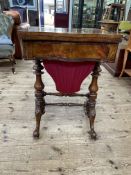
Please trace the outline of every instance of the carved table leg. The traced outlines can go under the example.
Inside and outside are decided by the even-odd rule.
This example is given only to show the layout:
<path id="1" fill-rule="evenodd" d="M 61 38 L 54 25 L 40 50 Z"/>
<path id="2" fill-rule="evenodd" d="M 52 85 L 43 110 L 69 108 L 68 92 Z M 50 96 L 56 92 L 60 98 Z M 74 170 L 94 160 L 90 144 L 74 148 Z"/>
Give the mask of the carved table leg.
<path id="1" fill-rule="evenodd" d="M 40 123 L 42 114 L 46 113 L 45 112 L 45 103 L 44 96 L 45 94 L 43 90 L 44 89 L 44 85 L 42 81 L 42 77 L 41 77 L 43 66 L 41 65 L 41 61 L 39 60 L 35 60 L 35 66 L 33 67 L 35 71 L 36 76 L 36 80 L 34 85 L 35 91 L 35 109 L 36 123 L 36 127 L 33 133 L 33 135 L 36 139 L 36 136 L 38 139 L 39 135 Z"/>
<path id="2" fill-rule="evenodd" d="M 100 70 L 101 71 L 100 67 L 100 63 L 99 62 L 95 65 L 92 75 L 92 80 L 90 85 L 89 88 L 88 101 L 87 99 L 86 108 L 87 114 L 89 118 L 90 124 L 90 135 L 92 139 L 96 139 L 96 133 L 94 129 L 94 122 L 96 114 L 95 106 L 96 102 L 98 87 L 97 81 L 99 74 Z"/>

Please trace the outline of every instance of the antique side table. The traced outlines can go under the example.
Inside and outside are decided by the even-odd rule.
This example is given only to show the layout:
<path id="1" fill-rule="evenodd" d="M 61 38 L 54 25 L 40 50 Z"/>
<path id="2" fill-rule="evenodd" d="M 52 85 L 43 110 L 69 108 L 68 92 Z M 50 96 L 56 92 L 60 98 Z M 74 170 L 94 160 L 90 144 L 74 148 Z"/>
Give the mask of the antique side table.
<path id="1" fill-rule="evenodd" d="M 23 49 L 23 58 L 26 60 L 35 60 L 35 64 L 34 68 L 36 76 L 36 80 L 34 85 L 35 89 L 35 109 L 36 123 L 36 127 L 33 133 L 33 137 L 39 137 L 39 133 L 41 116 L 45 113 L 45 105 L 47 104 L 43 98 L 47 95 L 51 95 L 66 96 L 68 95 L 73 96 L 86 96 L 87 98 L 86 103 L 84 104 L 90 123 L 90 134 L 91 138 L 96 138 L 96 134 L 94 128 L 94 122 L 96 114 L 95 107 L 97 95 L 98 87 L 97 80 L 99 75 L 101 62 L 114 62 L 115 60 L 118 45 L 121 40 L 122 36 L 116 33 L 112 33 L 98 29 L 73 29 L 69 32 L 68 29 L 47 27 L 42 28 L 36 27 L 29 27 L 28 29 L 18 30 L 19 37 L 21 41 L 21 46 Z M 60 93 L 52 93 L 44 92 L 44 86 L 41 75 L 44 67 L 54 80 L 56 84 L 56 88 Z M 92 70 L 92 79 L 91 83 L 89 87 L 89 93 L 85 94 L 77 94 L 76 92 L 80 90 L 80 85 L 85 77 L 86 78 Z M 60 103 L 56 105 L 78 105 L 76 104 L 72 104 Z M 79 83 L 78 81 L 74 81 L 79 79 Z"/>

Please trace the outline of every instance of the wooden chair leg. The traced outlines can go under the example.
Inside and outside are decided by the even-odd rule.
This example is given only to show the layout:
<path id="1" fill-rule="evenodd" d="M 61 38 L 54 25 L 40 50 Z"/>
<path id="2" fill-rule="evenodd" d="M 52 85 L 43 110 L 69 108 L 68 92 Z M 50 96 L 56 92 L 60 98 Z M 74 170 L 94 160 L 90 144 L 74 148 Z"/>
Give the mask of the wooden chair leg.
<path id="1" fill-rule="evenodd" d="M 123 63 L 122 70 L 119 76 L 120 77 L 123 75 L 125 67 L 126 67 L 126 64 L 128 56 L 129 51 L 127 50 L 125 50 L 124 58 Z"/>
<path id="2" fill-rule="evenodd" d="M 15 71 L 15 67 L 16 61 L 15 63 L 15 58 L 16 57 L 12 56 L 11 55 L 10 60 L 12 67 L 12 72 L 14 75 Z"/>

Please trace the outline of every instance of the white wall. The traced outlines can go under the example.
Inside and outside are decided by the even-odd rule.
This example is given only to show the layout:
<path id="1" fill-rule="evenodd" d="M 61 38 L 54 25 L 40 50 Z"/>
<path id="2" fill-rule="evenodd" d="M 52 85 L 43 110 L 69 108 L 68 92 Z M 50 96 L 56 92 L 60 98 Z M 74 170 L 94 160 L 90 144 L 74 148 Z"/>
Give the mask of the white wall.
<path id="1" fill-rule="evenodd" d="M 44 4 L 54 5 L 52 4 L 54 4 L 54 0 L 44 0 Z"/>

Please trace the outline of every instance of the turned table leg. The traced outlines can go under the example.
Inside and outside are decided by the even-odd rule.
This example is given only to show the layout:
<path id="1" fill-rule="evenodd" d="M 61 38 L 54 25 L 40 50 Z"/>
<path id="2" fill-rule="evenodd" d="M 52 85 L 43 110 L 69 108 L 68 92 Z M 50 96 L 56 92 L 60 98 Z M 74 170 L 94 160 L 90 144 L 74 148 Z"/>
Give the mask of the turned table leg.
<path id="1" fill-rule="evenodd" d="M 42 81 L 42 76 L 41 78 L 43 66 L 41 65 L 41 61 L 39 60 L 35 60 L 35 64 L 33 68 L 34 68 L 36 76 L 36 80 L 34 85 L 35 91 L 35 111 L 36 123 L 36 127 L 33 133 L 33 135 L 36 139 L 37 136 L 37 138 L 39 137 L 39 133 L 40 125 L 41 117 L 45 112 L 45 103 L 44 96 L 45 94 L 43 90 L 44 89 L 44 85 Z"/>
<path id="2" fill-rule="evenodd" d="M 94 129 L 94 124 L 96 113 L 95 107 L 96 101 L 97 96 L 98 86 L 97 82 L 99 74 L 101 70 L 100 68 L 100 64 L 99 62 L 95 65 L 92 75 L 92 80 L 90 85 L 89 86 L 89 90 L 88 99 L 86 104 L 86 108 L 87 114 L 89 118 L 90 124 L 90 135 L 92 139 L 96 139 L 96 133 Z"/>

